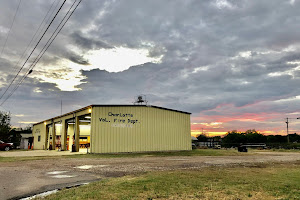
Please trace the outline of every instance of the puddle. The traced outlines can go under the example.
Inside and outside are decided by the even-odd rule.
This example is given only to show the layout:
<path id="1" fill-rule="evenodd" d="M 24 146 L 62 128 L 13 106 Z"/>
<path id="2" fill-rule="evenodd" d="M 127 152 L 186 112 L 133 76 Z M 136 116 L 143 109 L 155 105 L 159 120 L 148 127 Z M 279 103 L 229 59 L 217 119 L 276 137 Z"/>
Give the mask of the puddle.
<path id="1" fill-rule="evenodd" d="M 52 176 L 49 177 L 53 178 L 71 178 L 77 176 L 75 175 L 56 175 Z"/>
<path id="2" fill-rule="evenodd" d="M 55 175 L 65 173 L 69 171 L 53 171 L 51 172 L 47 172 L 47 174 L 51 175 Z"/>
<path id="3" fill-rule="evenodd" d="M 98 165 L 95 167 L 105 167 L 109 165 L 107 165 Z"/>
<path id="4" fill-rule="evenodd" d="M 93 165 L 84 165 L 75 167 L 73 168 L 84 169 L 90 169 L 94 167 Z"/>
<path id="5" fill-rule="evenodd" d="M 83 166 L 78 166 L 73 168 L 84 169 L 89 169 L 97 167 L 105 167 L 108 165 L 81 165 Z"/>

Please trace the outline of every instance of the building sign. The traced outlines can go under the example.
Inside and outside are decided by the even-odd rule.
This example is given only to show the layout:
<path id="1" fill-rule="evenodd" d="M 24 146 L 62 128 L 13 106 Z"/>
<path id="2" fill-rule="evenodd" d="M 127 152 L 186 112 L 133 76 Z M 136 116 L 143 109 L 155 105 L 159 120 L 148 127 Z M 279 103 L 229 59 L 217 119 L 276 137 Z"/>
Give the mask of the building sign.
<path id="1" fill-rule="evenodd" d="M 135 118 L 133 114 L 123 113 L 118 113 L 108 112 L 107 117 L 100 117 L 99 120 L 102 123 L 111 123 L 111 127 L 129 128 L 133 128 L 133 126 L 140 123 L 140 121 L 139 120 Z"/>

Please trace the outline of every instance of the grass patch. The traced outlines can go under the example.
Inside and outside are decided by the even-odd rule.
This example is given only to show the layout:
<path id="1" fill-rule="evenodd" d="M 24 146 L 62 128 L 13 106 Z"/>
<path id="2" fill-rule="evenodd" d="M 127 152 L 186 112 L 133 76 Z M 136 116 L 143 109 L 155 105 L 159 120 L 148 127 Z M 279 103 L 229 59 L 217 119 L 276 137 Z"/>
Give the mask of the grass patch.
<path id="1" fill-rule="evenodd" d="M 98 182 L 92 183 L 88 185 L 61 191 L 45 198 L 49 200 L 58 199 L 122 199 L 126 200 L 133 199 L 221 199 L 280 199 L 300 199 L 300 162 L 293 164 L 262 165 L 262 167 L 246 168 L 242 167 L 226 168 L 215 167 L 198 170 L 164 171 L 166 172 L 150 172 L 142 175 L 108 179 Z"/>
<path id="2" fill-rule="evenodd" d="M 105 154 L 79 154 L 73 155 L 51 156 L 46 156 L 24 157 L 1 157 L 1 152 L 0 155 L 0 162 L 10 162 L 19 161 L 36 160 L 47 159 L 68 158 L 115 158 L 136 157 L 155 157 L 176 156 L 227 156 L 246 155 L 250 155 L 254 153 L 241 153 L 236 151 L 238 150 L 227 149 L 229 150 L 221 149 L 194 149 L 196 150 L 186 151 L 162 152 L 157 152 L 135 153 L 127 153 Z"/>

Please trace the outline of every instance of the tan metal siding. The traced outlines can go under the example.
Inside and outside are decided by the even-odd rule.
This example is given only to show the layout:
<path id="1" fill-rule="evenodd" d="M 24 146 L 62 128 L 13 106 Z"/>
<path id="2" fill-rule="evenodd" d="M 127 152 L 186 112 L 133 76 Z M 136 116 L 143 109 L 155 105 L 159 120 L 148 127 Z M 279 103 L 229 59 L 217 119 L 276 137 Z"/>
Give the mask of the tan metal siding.
<path id="1" fill-rule="evenodd" d="M 32 131 L 34 139 L 33 148 L 36 149 L 45 149 L 46 132 L 46 126 L 42 123 L 40 124 L 34 125 L 33 128 L 33 133 Z M 41 137 L 40 141 L 38 141 L 38 136 L 42 136 Z"/>
<path id="2" fill-rule="evenodd" d="M 188 114 L 172 111 L 149 107 L 139 106 L 132 107 L 128 106 L 124 107 L 93 107 L 92 112 L 91 137 L 92 137 L 91 152 L 96 153 L 127 152 L 150 151 L 182 150 L 191 150 L 190 125 L 190 115 Z M 112 114 L 132 114 L 133 116 L 128 115 L 124 117 L 120 116 L 108 116 Z M 129 123 L 133 120 L 138 120 L 136 124 Z M 99 118 L 104 119 L 100 122 Z"/>

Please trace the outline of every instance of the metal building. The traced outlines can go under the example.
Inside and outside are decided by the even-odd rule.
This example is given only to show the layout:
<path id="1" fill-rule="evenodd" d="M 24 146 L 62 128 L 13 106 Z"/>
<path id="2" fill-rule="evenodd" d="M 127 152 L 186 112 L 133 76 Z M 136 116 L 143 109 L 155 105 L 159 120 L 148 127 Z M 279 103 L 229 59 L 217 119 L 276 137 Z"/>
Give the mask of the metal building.
<path id="1" fill-rule="evenodd" d="M 91 105 L 38 123 L 33 125 L 34 149 L 55 149 L 79 151 L 88 151 L 92 153 L 138 152 L 155 151 L 191 150 L 190 117 L 191 113 L 154 106 L 146 105 Z"/>

